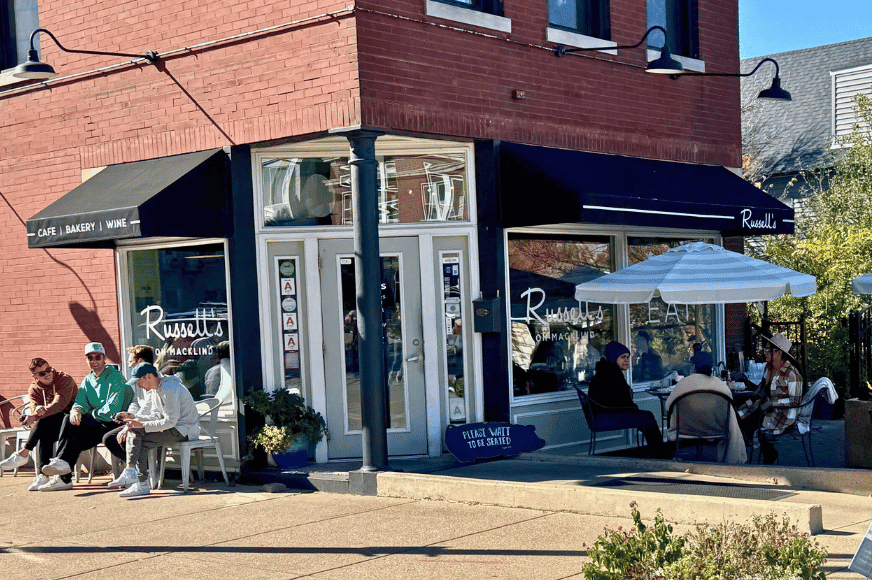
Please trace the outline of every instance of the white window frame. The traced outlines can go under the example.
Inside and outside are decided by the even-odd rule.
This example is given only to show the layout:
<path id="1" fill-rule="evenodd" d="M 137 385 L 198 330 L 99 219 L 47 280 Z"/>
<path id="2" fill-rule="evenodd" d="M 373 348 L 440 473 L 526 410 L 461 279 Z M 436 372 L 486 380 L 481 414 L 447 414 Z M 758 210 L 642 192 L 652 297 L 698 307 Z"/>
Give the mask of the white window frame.
<path id="1" fill-rule="evenodd" d="M 583 227 L 551 227 L 511 228 L 504 231 L 504 245 L 506 256 L 508 256 L 508 238 L 510 234 L 575 235 L 590 235 L 611 236 L 614 240 L 614 249 L 615 271 L 628 267 L 628 238 L 638 236 L 683 239 L 712 239 L 721 246 L 723 242 L 720 232 L 700 230 L 685 230 L 646 228 L 636 228 L 604 225 L 584 224 Z M 577 400 L 575 391 L 561 391 L 516 397 L 511 386 L 511 368 L 509 371 L 510 383 L 505 386 L 509 391 L 511 409 L 547 403 Z M 630 344 L 631 335 L 629 305 L 616 305 L 615 316 L 618 335 L 614 338 L 624 344 Z M 725 356 L 724 305 L 715 305 L 716 343 L 713 350 L 713 356 L 718 360 L 723 360 Z M 650 386 L 646 383 L 630 383 L 635 392 L 641 392 Z M 511 305 L 507 299 L 506 304 L 505 320 L 511 321 Z M 507 347 L 511 360 L 511 332 L 507 332 Z M 509 284 L 509 264 L 506 258 L 505 265 L 505 281 Z M 510 295 L 508 286 L 504 291 L 506 296 Z"/>
<path id="2" fill-rule="evenodd" d="M 263 159 L 270 158 L 345 157 L 349 156 L 350 147 L 348 139 L 343 136 L 333 136 L 326 138 L 269 148 L 252 148 L 252 179 L 253 183 L 256 230 L 258 234 L 275 233 L 289 234 L 308 231 L 319 232 L 347 232 L 353 229 L 353 225 L 267 226 L 264 219 L 264 206 L 261 168 Z M 468 219 L 461 221 L 442 221 L 407 223 L 392 222 L 379 224 L 380 230 L 403 229 L 449 228 L 455 226 L 475 225 L 476 221 L 475 178 L 472 145 L 467 143 L 389 136 L 381 136 L 376 141 L 376 157 L 392 156 L 438 154 L 456 154 L 465 156 L 466 164 L 466 203 Z"/>
<path id="3" fill-rule="evenodd" d="M 469 8 L 447 4 L 433 0 L 426 0 L 425 9 L 426 16 L 434 17 L 502 32 L 507 33 L 512 33 L 512 23 L 511 19 Z"/>
<path id="4" fill-rule="evenodd" d="M 837 134 L 837 124 L 836 95 L 838 76 L 866 71 L 869 71 L 870 90 L 866 94 L 872 98 L 872 63 L 851 68 L 834 71 L 830 71 L 831 81 L 831 149 L 838 149 L 851 146 L 839 143 L 839 137 Z"/>

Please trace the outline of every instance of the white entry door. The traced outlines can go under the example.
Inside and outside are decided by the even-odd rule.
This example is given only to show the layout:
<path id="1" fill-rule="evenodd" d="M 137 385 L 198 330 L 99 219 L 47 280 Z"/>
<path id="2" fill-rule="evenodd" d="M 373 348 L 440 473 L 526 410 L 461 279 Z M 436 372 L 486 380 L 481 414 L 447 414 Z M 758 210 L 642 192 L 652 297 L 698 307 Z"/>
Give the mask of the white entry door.
<path id="1" fill-rule="evenodd" d="M 386 349 L 385 372 L 388 378 L 386 398 L 388 402 L 388 455 L 422 455 L 427 453 L 427 438 L 420 272 L 417 238 L 382 238 L 380 242 L 382 269 L 382 319 Z M 362 457 L 360 385 L 356 315 L 355 266 L 351 240 L 322 240 L 319 244 L 322 297 L 322 315 L 327 405 L 327 419 L 330 435 L 328 446 L 330 459 Z"/>

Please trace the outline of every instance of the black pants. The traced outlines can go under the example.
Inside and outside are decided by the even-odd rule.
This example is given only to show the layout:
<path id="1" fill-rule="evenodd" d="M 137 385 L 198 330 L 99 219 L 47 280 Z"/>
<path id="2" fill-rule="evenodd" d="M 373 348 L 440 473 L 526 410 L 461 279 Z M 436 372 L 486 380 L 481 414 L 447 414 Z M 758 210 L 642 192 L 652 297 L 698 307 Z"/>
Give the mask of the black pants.
<path id="1" fill-rule="evenodd" d="M 124 444 L 119 444 L 117 440 L 117 435 L 124 427 L 123 425 L 119 426 L 116 424 L 115 428 L 104 435 L 102 441 L 105 447 L 109 450 L 111 454 L 119 459 L 123 462 L 126 462 L 126 449 Z"/>
<path id="2" fill-rule="evenodd" d="M 753 412 L 739 419 L 739 426 L 745 437 L 746 441 L 753 443 L 754 437 L 761 424 L 765 412 L 756 408 Z M 762 458 L 764 464 L 772 464 L 778 459 L 778 453 L 774 446 L 774 438 L 763 436 L 760 445 L 760 451 Z"/>
<path id="3" fill-rule="evenodd" d="M 653 414 L 649 411 L 639 410 L 638 413 L 642 425 L 641 429 L 651 455 L 654 458 L 667 458 L 668 456 L 664 443 L 662 434 L 657 421 Z"/>
<path id="4" fill-rule="evenodd" d="M 60 412 L 43 418 L 39 420 L 32 426 L 29 437 L 24 446 L 24 448 L 32 452 L 39 443 L 39 457 L 34 457 L 37 467 L 37 472 L 45 465 L 49 462 L 54 455 L 54 445 L 58 440 L 64 419 L 69 416 L 67 412 Z"/>
<path id="5" fill-rule="evenodd" d="M 118 427 L 117 423 L 110 421 L 102 421 L 86 413 L 78 426 L 70 423 L 68 416 L 63 422 L 59 438 L 59 446 L 57 456 L 67 462 L 74 469 L 75 463 L 82 451 L 87 450 L 99 444 L 106 433 Z M 67 482 L 71 481 L 71 474 L 60 476 L 63 481 Z"/>
<path id="6" fill-rule="evenodd" d="M 596 414 L 597 431 L 628 429 L 634 428 L 643 433 L 650 456 L 654 458 L 664 458 L 668 457 L 659 426 L 655 416 L 649 411 L 637 409 L 633 410 L 623 410 L 618 413 L 605 413 L 601 412 Z"/>

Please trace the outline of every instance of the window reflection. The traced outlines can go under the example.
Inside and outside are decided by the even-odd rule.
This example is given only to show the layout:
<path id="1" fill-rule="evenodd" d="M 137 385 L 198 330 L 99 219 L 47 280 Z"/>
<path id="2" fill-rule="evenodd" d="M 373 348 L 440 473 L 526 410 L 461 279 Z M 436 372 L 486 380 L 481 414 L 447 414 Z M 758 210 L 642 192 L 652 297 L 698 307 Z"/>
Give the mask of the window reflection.
<path id="1" fill-rule="evenodd" d="M 230 372 L 230 351 L 224 249 L 222 243 L 197 246 L 128 251 L 128 263 L 131 311 L 132 344 L 150 345 L 155 351 L 155 364 L 161 373 L 178 377 L 196 399 L 206 396 L 219 396 L 227 410 L 235 410 L 235 389 Z"/>
<path id="2" fill-rule="evenodd" d="M 599 277 L 612 270 L 611 238 L 603 236 L 569 237 L 529 236 L 511 233 L 508 243 L 510 272 L 511 333 L 514 393 L 516 397 L 571 389 L 589 382 L 604 347 L 615 336 L 614 307 L 575 301 L 575 285 Z"/>
<path id="3" fill-rule="evenodd" d="M 319 225 L 352 225 L 351 170 L 347 157 L 315 157 L 309 158 L 263 158 L 261 179 L 265 226 L 272 227 Z M 465 154 L 430 154 L 407 156 L 384 156 L 378 158 L 378 206 L 380 223 L 408 223 L 458 221 L 468 220 Z"/>
<path id="4" fill-rule="evenodd" d="M 715 307 L 711 305 L 691 305 L 667 304 L 658 297 L 645 304 L 630 304 L 633 382 L 659 381 L 674 370 L 683 376 L 689 376 L 693 370 L 691 358 L 697 349 L 711 351 L 714 345 L 715 333 Z M 674 247 L 691 240 L 647 238 L 629 238 L 629 264 L 636 264 L 654 255 L 659 255 Z"/>

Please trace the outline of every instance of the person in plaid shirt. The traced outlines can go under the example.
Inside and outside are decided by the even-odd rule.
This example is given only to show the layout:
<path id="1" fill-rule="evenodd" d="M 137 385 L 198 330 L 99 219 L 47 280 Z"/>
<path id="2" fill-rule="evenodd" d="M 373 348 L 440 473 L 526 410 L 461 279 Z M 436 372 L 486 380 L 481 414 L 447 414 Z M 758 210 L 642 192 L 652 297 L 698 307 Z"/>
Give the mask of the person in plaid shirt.
<path id="1" fill-rule="evenodd" d="M 744 403 L 738 411 L 741 427 L 747 439 L 751 441 L 758 427 L 774 435 L 781 434 L 796 421 L 803 394 L 803 380 L 801 376 L 784 355 L 789 352 L 792 345 L 785 335 L 778 333 L 770 339 L 763 336 L 770 344 L 766 354 L 766 364 L 763 379 L 757 389 L 756 396 Z M 772 464 L 777 460 L 778 452 L 774 447 L 772 438 L 763 437 L 761 446 L 764 464 Z"/>

